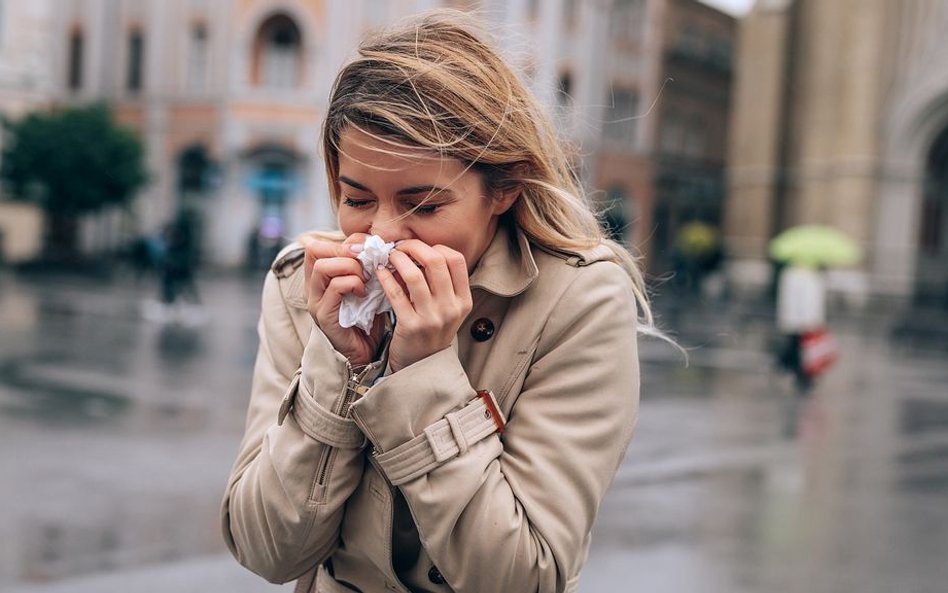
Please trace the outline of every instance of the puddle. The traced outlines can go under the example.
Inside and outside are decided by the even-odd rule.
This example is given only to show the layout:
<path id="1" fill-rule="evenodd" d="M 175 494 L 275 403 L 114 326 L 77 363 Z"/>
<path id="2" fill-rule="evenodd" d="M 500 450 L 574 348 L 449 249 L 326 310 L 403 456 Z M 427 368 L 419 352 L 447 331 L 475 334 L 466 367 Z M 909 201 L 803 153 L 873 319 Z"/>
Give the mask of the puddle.
<path id="1" fill-rule="evenodd" d="M 902 434 L 916 434 L 928 431 L 948 430 L 948 402 L 925 399 L 906 399 L 901 404 L 900 425 Z"/>
<path id="2" fill-rule="evenodd" d="M 125 395 L 97 390 L 86 389 L 66 384 L 53 378 L 45 378 L 29 371 L 28 365 L 15 361 L 8 361 L 0 366 L 0 384 L 14 388 L 6 391 L 6 395 L 0 402 L 0 408 L 5 414 L 20 417 L 37 417 L 51 421 L 101 420 L 113 418 L 126 412 L 130 405 L 130 398 Z"/>

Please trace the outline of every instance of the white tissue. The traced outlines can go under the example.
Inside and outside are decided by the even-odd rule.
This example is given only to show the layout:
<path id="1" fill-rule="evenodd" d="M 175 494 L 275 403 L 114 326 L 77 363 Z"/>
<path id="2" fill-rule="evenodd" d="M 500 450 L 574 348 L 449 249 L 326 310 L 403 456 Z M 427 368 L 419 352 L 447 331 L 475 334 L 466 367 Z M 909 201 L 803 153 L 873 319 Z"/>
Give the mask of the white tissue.
<path id="1" fill-rule="evenodd" d="M 380 313 L 391 311 L 391 305 L 385 295 L 377 275 L 377 265 L 388 265 L 388 255 L 394 247 L 394 243 L 385 243 L 378 235 L 374 235 L 365 240 L 363 251 L 359 253 L 358 258 L 363 266 L 363 275 L 366 281 L 366 297 L 359 297 L 353 294 L 344 294 L 339 313 L 339 325 L 344 328 L 356 326 L 363 330 L 366 334 L 370 333 L 375 317 Z"/>

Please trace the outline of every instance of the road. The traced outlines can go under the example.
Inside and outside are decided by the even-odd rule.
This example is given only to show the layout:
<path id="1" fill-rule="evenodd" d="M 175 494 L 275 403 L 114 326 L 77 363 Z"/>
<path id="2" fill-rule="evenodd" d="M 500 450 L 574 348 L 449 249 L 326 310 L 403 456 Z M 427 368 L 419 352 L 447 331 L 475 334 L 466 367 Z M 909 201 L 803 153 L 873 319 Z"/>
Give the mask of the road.
<path id="1" fill-rule="evenodd" d="M 673 349 L 654 340 L 642 343 L 642 415 L 632 446 L 601 509 L 580 591 L 715 592 L 942 592 L 948 576 L 948 354 L 948 345 L 891 340 L 892 316 L 844 315 L 833 322 L 843 357 L 806 401 L 793 396 L 788 381 L 773 372 L 769 351 L 771 322 L 765 313 L 720 304 L 682 307 L 670 319 L 691 357 L 687 367 Z M 0 590 L 21 593 L 140 591 L 281 591 L 241 569 L 226 553 L 219 534 L 217 507 L 241 432 L 256 341 L 259 279 L 219 276 L 201 281 L 203 308 L 191 310 L 176 323 L 158 320 L 151 299 L 157 288 L 127 279 L 105 282 L 79 278 L 19 276 L 0 269 L 0 563 Z"/>

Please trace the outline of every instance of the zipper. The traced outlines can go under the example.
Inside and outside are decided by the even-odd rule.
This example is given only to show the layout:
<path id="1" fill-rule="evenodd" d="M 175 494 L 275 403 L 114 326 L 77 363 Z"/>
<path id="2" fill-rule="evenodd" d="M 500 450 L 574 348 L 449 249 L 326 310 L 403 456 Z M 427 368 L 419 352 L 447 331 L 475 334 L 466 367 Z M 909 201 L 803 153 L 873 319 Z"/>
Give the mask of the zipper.
<path id="1" fill-rule="evenodd" d="M 340 403 L 332 412 L 338 416 L 345 417 L 348 415 L 349 409 L 360 385 L 362 380 L 372 368 L 372 364 L 368 365 L 357 374 L 354 371 L 349 361 L 346 361 L 347 377 L 343 397 Z M 332 464 L 330 463 L 336 452 L 335 448 L 327 446 L 321 455 L 317 473 L 316 485 L 324 485 L 328 476 L 330 468 Z M 352 386 L 354 380 L 356 387 Z"/>
<path id="2" fill-rule="evenodd" d="M 320 457 L 320 460 L 317 466 L 317 475 L 314 487 L 325 485 L 326 480 L 331 464 L 331 458 L 335 452 L 335 448 L 326 445 Z M 332 412 L 337 415 L 344 416 L 347 411 L 352 399 L 354 392 L 350 387 L 350 383 L 353 378 L 354 373 L 350 362 L 346 361 L 347 376 L 342 401 Z"/>

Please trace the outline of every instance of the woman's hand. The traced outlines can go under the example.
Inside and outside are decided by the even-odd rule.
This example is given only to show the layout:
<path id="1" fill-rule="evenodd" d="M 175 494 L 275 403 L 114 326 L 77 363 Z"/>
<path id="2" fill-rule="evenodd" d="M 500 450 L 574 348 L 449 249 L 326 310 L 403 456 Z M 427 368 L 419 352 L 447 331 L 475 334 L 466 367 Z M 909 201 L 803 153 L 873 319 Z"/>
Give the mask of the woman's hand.
<path id="1" fill-rule="evenodd" d="M 398 278 L 387 268 L 378 269 L 379 280 L 396 316 L 397 320 L 389 351 L 389 365 L 393 372 L 408 366 L 449 346 L 473 306 L 466 261 L 462 254 L 442 245 L 430 246 L 418 240 L 411 239 L 399 243 L 389 256 L 389 265 L 397 272 Z"/>
<path id="2" fill-rule="evenodd" d="M 336 350 L 348 359 L 353 367 L 371 363 L 380 342 L 385 320 L 381 316 L 376 318 L 371 334 L 367 335 L 358 327 L 342 328 L 339 324 L 339 311 L 343 296 L 353 294 L 362 297 L 367 295 L 362 264 L 351 249 L 352 245 L 364 243 L 368 235 L 354 234 L 341 243 L 306 238 L 302 239 L 305 251 L 304 265 L 306 293 L 308 312 Z"/>

